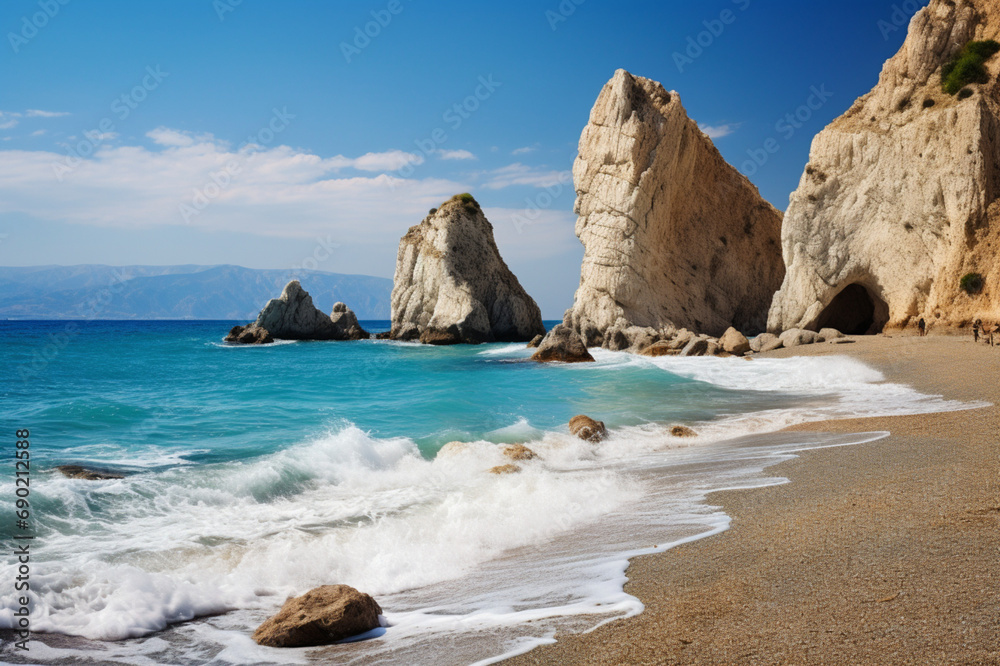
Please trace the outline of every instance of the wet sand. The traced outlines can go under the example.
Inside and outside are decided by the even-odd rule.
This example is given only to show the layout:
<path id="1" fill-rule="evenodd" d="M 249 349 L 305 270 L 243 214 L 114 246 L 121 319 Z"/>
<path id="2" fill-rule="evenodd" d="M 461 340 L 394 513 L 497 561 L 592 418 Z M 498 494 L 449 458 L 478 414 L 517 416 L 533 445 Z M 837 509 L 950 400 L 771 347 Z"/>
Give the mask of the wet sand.
<path id="1" fill-rule="evenodd" d="M 943 414 L 834 421 L 800 426 L 794 429 L 833 432 L 890 431 L 891 437 L 863 445 L 811 451 L 767 470 L 791 483 L 761 489 L 715 493 L 708 498 L 733 518 L 728 532 L 661 553 L 632 560 L 625 589 L 647 605 L 642 615 L 609 623 L 585 635 L 557 635 L 557 642 L 504 662 L 510 664 L 1000 664 L 1000 408 L 1000 348 L 974 344 L 970 337 L 861 337 L 851 344 L 822 344 L 772 352 L 769 356 L 849 354 L 882 371 L 887 379 L 955 400 L 991 402 L 994 406 Z"/>

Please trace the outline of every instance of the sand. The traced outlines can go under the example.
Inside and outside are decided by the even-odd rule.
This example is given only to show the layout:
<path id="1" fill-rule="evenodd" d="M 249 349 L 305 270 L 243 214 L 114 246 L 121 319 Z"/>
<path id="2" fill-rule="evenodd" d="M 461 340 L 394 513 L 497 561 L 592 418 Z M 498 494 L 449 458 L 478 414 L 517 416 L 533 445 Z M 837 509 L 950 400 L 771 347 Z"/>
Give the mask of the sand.
<path id="1" fill-rule="evenodd" d="M 892 436 L 869 444 L 811 451 L 767 471 L 791 482 L 763 489 L 720 492 L 708 497 L 733 518 L 730 531 L 631 562 L 626 590 L 647 605 L 642 615 L 609 623 L 585 635 L 557 635 L 558 641 L 505 662 L 511 664 L 939 664 L 1000 664 L 1000 409 L 993 407 L 931 415 L 824 422 L 796 428 L 832 432 L 890 431 Z M 956 400 L 1000 403 L 1000 349 L 973 343 L 970 338 L 877 336 L 842 345 L 822 344 L 775 352 L 771 356 L 847 354 L 880 369 L 889 380 Z"/>

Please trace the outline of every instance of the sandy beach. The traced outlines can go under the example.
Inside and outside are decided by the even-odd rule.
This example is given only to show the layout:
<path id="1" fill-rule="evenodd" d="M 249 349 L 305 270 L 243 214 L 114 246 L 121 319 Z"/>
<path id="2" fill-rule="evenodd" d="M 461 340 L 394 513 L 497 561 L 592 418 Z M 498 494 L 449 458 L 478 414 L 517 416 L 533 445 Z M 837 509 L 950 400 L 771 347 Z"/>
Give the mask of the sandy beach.
<path id="1" fill-rule="evenodd" d="M 708 498 L 732 517 L 731 528 L 723 534 L 631 561 L 626 590 L 647 605 L 642 615 L 610 623 L 584 635 L 557 635 L 557 642 L 505 662 L 511 664 L 774 664 L 797 663 L 870 664 L 1000 664 L 1000 445 L 1000 350 L 962 337 L 858 337 L 853 344 L 819 344 L 770 353 L 774 356 L 848 354 L 882 371 L 888 380 L 960 401 L 990 401 L 991 406 L 964 411 L 907 417 L 861 419 L 807 424 L 797 429 L 831 432 L 889 431 L 892 435 L 875 443 L 811 451 L 769 470 L 772 476 L 787 478 L 791 483 L 761 489 L 719 492 Z"/>

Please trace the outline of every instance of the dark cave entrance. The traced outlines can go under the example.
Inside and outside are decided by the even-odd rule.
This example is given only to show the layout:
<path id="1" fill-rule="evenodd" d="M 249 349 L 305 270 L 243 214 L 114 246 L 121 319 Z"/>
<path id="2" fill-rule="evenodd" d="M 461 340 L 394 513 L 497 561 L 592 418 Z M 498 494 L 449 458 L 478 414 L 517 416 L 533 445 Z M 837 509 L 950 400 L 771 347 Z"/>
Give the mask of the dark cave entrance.
<path id="1" fill-rule="evenodd" d="M 880 332 L 888 319 L 888 306 L 878 298 L 874 296 L 862 285 L 855 283 L 844 288 L 821 313 L 817 321 L 817 330 L 827 327 L 835 328 L 848 335 L 874 334 Z"/>

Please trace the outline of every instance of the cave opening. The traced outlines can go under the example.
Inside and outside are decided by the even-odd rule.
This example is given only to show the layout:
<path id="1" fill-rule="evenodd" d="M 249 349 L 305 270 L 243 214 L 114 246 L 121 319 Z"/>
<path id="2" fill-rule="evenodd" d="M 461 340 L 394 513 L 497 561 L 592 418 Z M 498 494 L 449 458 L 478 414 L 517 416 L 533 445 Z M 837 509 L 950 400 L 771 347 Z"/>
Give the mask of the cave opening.
<path id="1" fill-rule="evenodd" d="M 853 283 L 844 288 L 821 313 L 817 321 L 817 330 L 828 327 L 834 328 L 849 336 L 880 333 L 888 318 L 888 306 L 861 284 Z"/>

